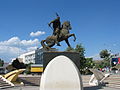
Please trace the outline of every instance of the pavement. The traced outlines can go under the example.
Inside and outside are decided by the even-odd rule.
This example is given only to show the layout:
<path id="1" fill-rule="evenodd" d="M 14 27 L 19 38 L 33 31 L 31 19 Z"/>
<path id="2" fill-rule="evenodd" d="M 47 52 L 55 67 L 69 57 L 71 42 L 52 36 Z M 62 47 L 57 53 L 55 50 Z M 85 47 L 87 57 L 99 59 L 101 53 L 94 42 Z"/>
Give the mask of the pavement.
<path id="1" fill-rule="evenodd" d="M 86 85 L 86 82 L 90 81 L 89 80 L 90 76 L 82 76 L 83 80 L 83 82 L 84 90 L 120 90 L 120 88 L 118 89 L 119 88 L 115 88 L 115 85 L 112 89 L 112 87 L 102 86 L 91 86 L 87 83 Z M 38 86 L 34 86 L 26 85 L 24 86 L 17 86 L 9 88 L 1 89 L 0 90 L 39 90 L 40 87 Z M 118 77 L 120 76 L 112 76 L 111 77 L 111 80 L 116 81 L 117 81 L 117 78 L 119 81 Z M 116 78 L 114 79 L 112 79 L 114 77 Z M 26 77 L 28 77 L 27 75 Z M 35 77 L 34 75 L 33 77 Z M 36 75 L 36 77 L 37 77 L 37 76 Z M 119 83 L 119 82 L 118 81 L 118 83 Z"/>
<path id="2" fill-rule="evenodd" d="M 13 87 L 9 88 L 1 89 L 0 90 L 39 90 L 39 86 L 16 86 L 18 87 Z"/>
<path id="3" fill-rule="evenodd" d="M 84 90 L 120 90 L 120 89 L 113 88 L 107 87 L 94 86 L 89 86 L 91 87 L 84 87 Z"/>
<path id="4" fill-rule="evenodd" d="M 3 89 L 0 90 L 39 90 L 39 86 L 18 86 L 16 87 L 9 88 Z M 120 89 L 118 89 L 106 87 L 92 86 L 88 87 L 84 87 L 84 90 L 120 90 Z"/>

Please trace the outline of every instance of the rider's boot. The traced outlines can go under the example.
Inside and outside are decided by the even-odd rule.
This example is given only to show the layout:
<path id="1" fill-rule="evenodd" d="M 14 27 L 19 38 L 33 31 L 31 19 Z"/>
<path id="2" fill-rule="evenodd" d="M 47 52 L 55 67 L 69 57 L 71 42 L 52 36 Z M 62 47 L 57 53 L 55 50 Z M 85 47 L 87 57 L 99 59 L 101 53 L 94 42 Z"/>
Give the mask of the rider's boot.
<path id="1" fill-rule="evenodd" d="M 61 46 L 59 42 L 59 34 L 57 34 L 57 38 L 56 42 L 57 46 Z"/>

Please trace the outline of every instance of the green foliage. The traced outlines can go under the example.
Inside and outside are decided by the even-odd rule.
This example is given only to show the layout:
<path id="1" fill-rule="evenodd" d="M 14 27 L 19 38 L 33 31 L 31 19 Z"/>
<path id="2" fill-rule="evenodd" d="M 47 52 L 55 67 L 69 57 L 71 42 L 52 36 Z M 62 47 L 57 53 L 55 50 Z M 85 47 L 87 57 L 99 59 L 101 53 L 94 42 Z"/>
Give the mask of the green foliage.
<path id="1" fill-rule="evenodd" d="M 83 44 L 77 44 L 75 48 L 69 47 L 65 50 L 68 51 L 72 52 L 70 51 L 74 52 L 78 52 L 80 56 L 81 60 L 85 59 L 84 53 L 85 55 L 85 50 L 83 46 L 81 45 Z"/>
<path id="2" fill-rule="evenodd" d="M 80 65 L 81 63 L 80 68 L 81 74 L 83 71 L 86 67 L 86 60 L 84 54 L 85 54 L 85 50 L 83 46 L 81 45 L 83 44 L 77 44 L 75 48 L 75 51 L 79 53 L 80 57 Z"/>
<path id="3" fill-rule="evenodd" d="M 89 73 L 90 75 L 91 71 L 90 73 L 89 68 L 93 68 L 94 65 L 95 67 L 94 61 L 93 63 L 93 58 L 85 58 L 84 54 L 85 56 L 85 48 L 81 45 L 83 44 L 77 44 L 75 48 L 68 47 L 66 50 L 67 51 L 74 52 L 78 52 L 80 57 L 80 70 L 81 74 L 88 74 Z"/>
<path id="4" fill-rule="evenodd" d="M 86 58 L 86 67 L 89 68 L 93 68 L 95 65 L 94 61 L 93 63 L 93 58 Z"/>
<path id="5" fill-rule="evenodd" d="M 67 51 L 71 51 L 78 52 L 80 57 L 80 72 L 83 73 L 85 68 L 86 68 L 86 60 L 84 54 L 85 54 L 85 50 L 83 46 L 81 45 L 83 44 L 77 44 L 75 48 L 71 48 L 69 47 L 65 50 Z"/>
<path id="6" fill-rule="evenodd" d="M 0 59 L 0 66 L 1 68 L 4 64 L 4 60 Z"/>
<path id="7" fill-rule="evenodd" d="M 100 61 L 94 61 L 95 67 L 96 68 L 104 68 L 104 61 L 102 60 L 98 60 Z"/>
<path id="8" fill-rule="evenodd" d="M 89 69 L 94 67 L 95 65 L 94 61 L 93 63 L 93 58 L 87 58 L 86 57 L 85 62 L 83 70 L 82 68 L 83 72 L 82 74 L 86 74 L 84 75 L 88 74 L 92 74 L 92 73 Z"/>
<path id="9" fill-rule="evenodd" d="M 100 52 L 100 57 L 103 58 L 102 67 L 110 66 L 110 62 L 111 56 L 107 49 L 103 50 Z"/>
<path id="10" fill-rule="evenodd" d="M 79 53 L 80 54 L 80 58 L 85 59 L 84 53 L 85 55 L 85 48 L 81 45 L 83 44 L 79 44 L 77 45 L 76 46 L 75 51 Z"/>
<path id="11" fill-rule="evenodd" d="M 67 47 L 66 51 L 75 51 L 74 48 L 70 47 Z"/>
<path id="12" fill-rule="evenodd" d="M 107 58 L 111 55 L 110 54 L 106 48 L 104 51 L 103 49 L 100 53 L 100 57 L 103 58 Z"/>
<path id="13" fill-rule="evenodd" d="M 12 62 L 12 66 L 17 69 L 22 69 L 27 67 L 25 66 L 24 63 L 19 62 L 19 60 L 20 59 L 16 58 L 17 59 Z"/>

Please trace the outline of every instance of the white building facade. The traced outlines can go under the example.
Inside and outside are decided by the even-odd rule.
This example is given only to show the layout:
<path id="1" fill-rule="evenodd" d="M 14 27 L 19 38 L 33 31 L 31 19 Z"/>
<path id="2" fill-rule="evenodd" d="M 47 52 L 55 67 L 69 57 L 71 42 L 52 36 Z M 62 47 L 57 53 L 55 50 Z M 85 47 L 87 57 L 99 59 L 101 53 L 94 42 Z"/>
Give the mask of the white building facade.
<path id="1" fill-rule="evenodd" d="M 32 51 L 25 53 L 19 56 L 18 58 L 22 58 L 23 60 L 23 62 L 24 64 L 35 63 L 35 51 Z"/>

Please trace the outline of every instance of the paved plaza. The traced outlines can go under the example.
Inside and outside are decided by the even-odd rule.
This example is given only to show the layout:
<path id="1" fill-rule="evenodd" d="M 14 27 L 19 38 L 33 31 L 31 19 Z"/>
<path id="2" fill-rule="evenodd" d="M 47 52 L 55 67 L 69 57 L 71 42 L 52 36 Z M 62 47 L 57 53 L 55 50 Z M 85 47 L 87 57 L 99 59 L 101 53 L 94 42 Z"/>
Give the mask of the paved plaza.
<path id="1" fill-rule="evenodd" d="M 2 89 L 0 90 L 39 90 L 39 86 L 16 86 L 18 87 L 14 87 Z"/>
<path id="2" fill-rule="evenodd" d="M 21 86 L 19 87 L 15 87 L 11 88 L 1 89 L 2 90 L 39 90 L 39 86 Z M 84 87 L 84 90 L 120 90 L 120 89 L 111 88 L 107 87 L 102 87 L 94 86 L 96 87 L 92 86 L 94 87 Z"/>
<path id="3" fill-rule="evenodd" d="M 118 89 L 119 88 L 114 88 L 116 87 L 114 84 L 114 86 L 113 88 L 109 86 L 110 87 L 104 86 L 89 86 L 88 81 L 89 83 L 90 75 L 82 75 L 83 81 L 84 90 L 120 90 L 120 88 Z M 17 86 L 10 88 L 0 89 L 1 90 L 39 90 L 39 86 L 36 86 L 27 85 L 23 86 Z M 120 78 L 119 80 L 120 75 L 112 75 L 107 79 L 109 80 L 105 80 L 108 82 L 110 82 L 108 83 L 115 81 L 113 82 L 118 82 L 115 84 L 119 83 L 118 81 L 120 80 Z M 34 76 L 34 80 L 40 78 L 40 76 L 36 76 L 38 75 Z M 25 77 L 30 77 L 30 75 L 29 75 Z"/>

